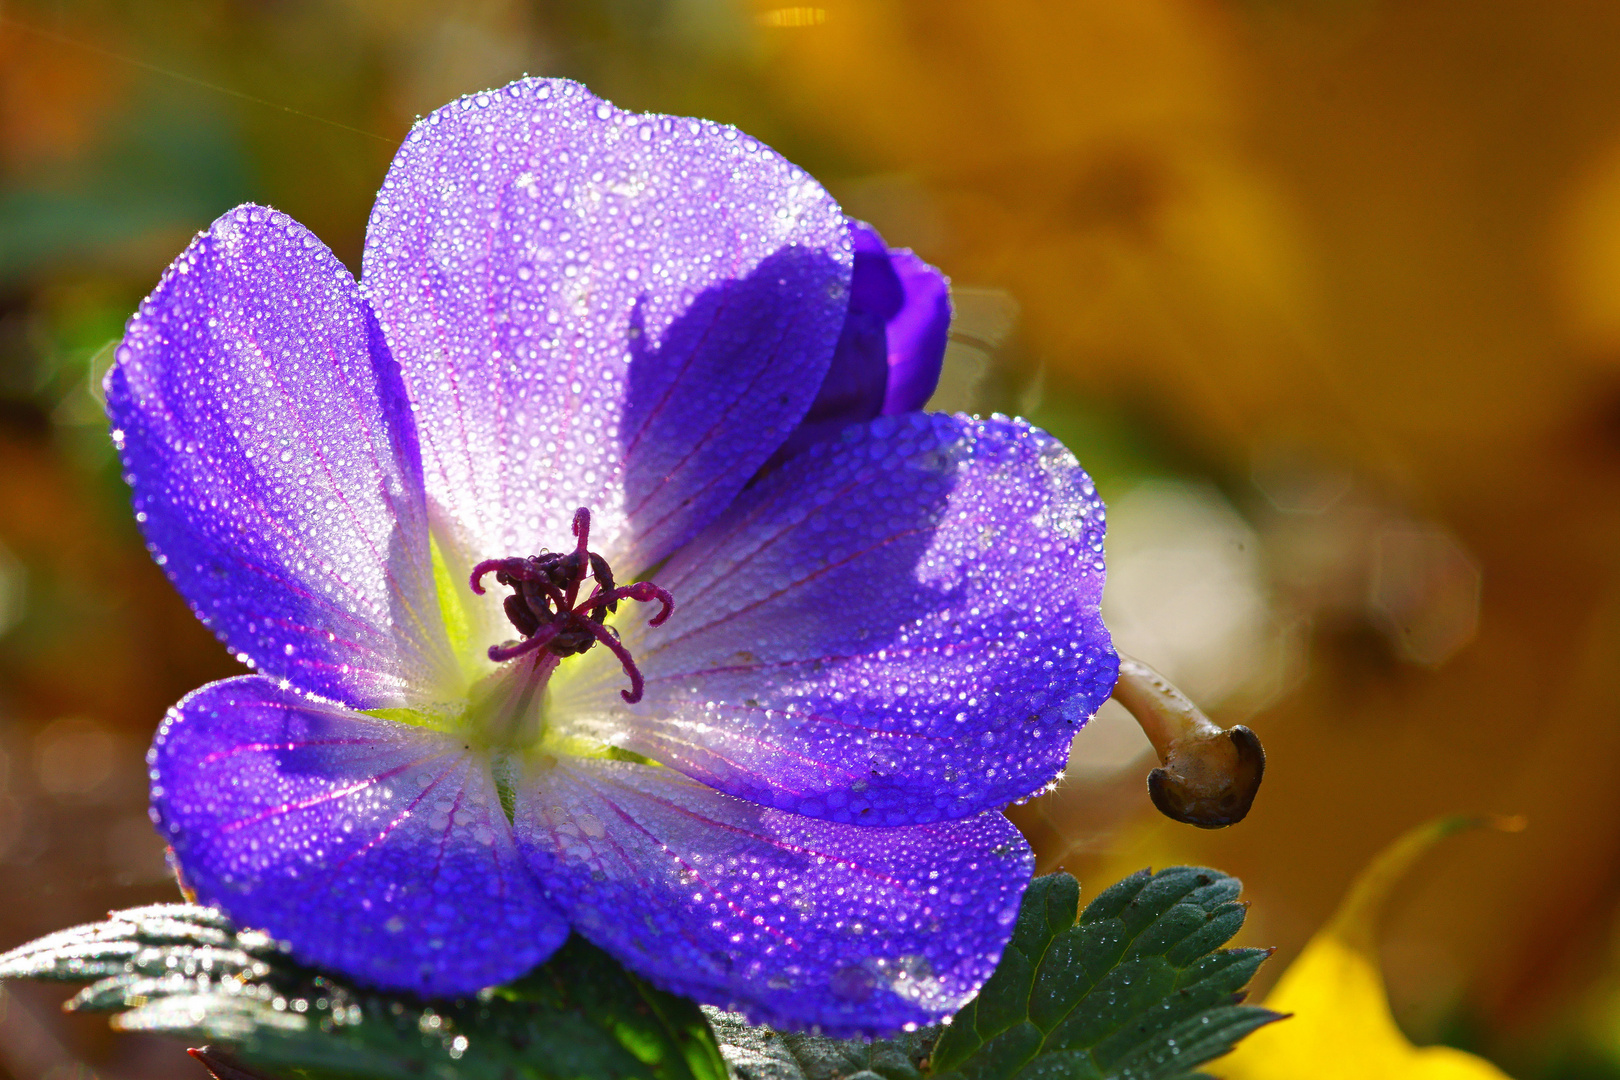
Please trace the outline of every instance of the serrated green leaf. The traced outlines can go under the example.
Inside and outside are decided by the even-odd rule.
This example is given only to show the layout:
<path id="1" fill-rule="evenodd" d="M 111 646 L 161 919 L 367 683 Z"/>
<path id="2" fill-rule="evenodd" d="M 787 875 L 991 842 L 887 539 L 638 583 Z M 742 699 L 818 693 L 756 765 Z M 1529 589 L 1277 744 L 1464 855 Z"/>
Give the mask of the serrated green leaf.
<path id="1" fill-rule="evenodd" d="M 73 1008 L 115 1011 L 114 1026 L 233 1046 L 244 1065 L 282 1076 L 387 1080 L 727 1080 L 726 1067 L 706 1020 L 695 1004 L 654 989 L 582 939 L 572 938 L 544 965 L 520 981 L 472 999 L 436 1003 L 366 991 L 299 965 L 262 933 L 236 930 L 214 910 L 188 905 L 158 905 L 113 914 L 107 921 L 65 930 L 0 956 L 0 977 L 90 982 L 71 1002 Z"/>
<path id="2" fill-rule="evenodd" d="M 721 1044 L 722 1052 L 736 1080 L 923 1080 L 923 1063 L 941 1029 L 932 1027 L 891 1040 L 842 1040 L 807 1034 L 779 1032 L 771 1028 L 751 1025 L 741 1016 L 705 1006 L 704 1010 Z"/>
<path id="3" fill-rule="evenodd" d="M 997 969 L 978 997 L 959 1013 L 934 1046 L 930 1066 L 938 1080 L 1171 1080 L 1226 1052 L 1248 1033 L 1281 1017 L 1269 1010 L 1240 1004 L 1244 988 L 1268 953 L 1257 949 L 1220 949 L 1242 925 L 1245 907 L 1236 900 L 1241 883 L 1215 870 L 1178 866 L 1155 874 L 1145 870 L 1103 891 L 1076 920 L 1080 887 L 1067 873 L 1037 878 L 1026 893 L 1012 939 Z"/>

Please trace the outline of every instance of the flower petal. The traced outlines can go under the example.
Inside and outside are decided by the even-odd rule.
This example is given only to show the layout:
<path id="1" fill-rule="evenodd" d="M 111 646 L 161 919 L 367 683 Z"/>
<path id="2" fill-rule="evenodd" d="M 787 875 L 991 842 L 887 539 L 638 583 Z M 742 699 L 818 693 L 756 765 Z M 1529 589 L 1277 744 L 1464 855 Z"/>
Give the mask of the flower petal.
<path id="1" fill-rule="evenodd" d="M 890 249 L 871 225 L 851 219 L 849 223 L 854 253 L 849 308 L 826 376 L 805 418 L 773 457 L 778 463 L 814 443 L 834 437 L 846 427 L 878 417 L 922 409 L 938 385 L 952 312 L 947 281 L 939 272 L 906 249 Z"/>
<path id="2" fill-rule="evenodd" d="M 217 905 L 235 920 L 289 942 L 295 957 L 379 987 L 433 996 L 460 995 L 516 977 L 546 958 L 566 937 L 567 927 L 516 855 L 509 825 L 486 764 L 446 735 L 303 699 L 260 677 L 249 676 L 210 684 L 184 699 L 166 718 L 150 752 L 153 816 L 199 900 Z"/>
<path id="3" fill-rule="evenodd" d="M 811 444 L 832 437 L 849 425 L 869 421 L 881 413 L 889 381 L 887 322 L 901 310 L 906 296 L 882 239 L 874 229 L 861 222 L 849 220 L 854 256 L 849 305 L 828 371 L 806 415 L 772 459 L 781 462 Z"/>
<path id="4" fill-rule="evenodd" d="M 645 697 L 633 707 L 617 697 L 624 678 L 610 658 L 588 654 L 554 683 L 554 715 L 586 738 L 632 749 L 729 793 L 809 816 L 880 826 L 964 817 L 1036 792 L 1060 775 L 1072 736 L 1107 698 L 1118 663 L 1098 610 L 1103 583 L 1103 507 L 1089 478 L 1060 442 L 1021 421 L 914 414 L 880 419 L 806 451 L 766 477 L 656 575 L 676 600 L 675 614 L 662 627 L 649 628 L 641 611 L 621 624 L 624 643 L 646 676 Z"/>
<path id="5" fill-rule="evenodd" d="M 899 279 L 904 295 L 903 305 L 887 322 L 888 378 L 881 414 L 890 415 L 922 409 L 938 386 L 952 315 L 948 281 L 940 272 L 907 249 L 890 249 L 890 264 Z"/>
<path id="6" fill-rule="evenodd" d="M 179 257 L 130 322 L 107 381 L 107 407 L 141 527 L 157 560 L 203 621 L 245 662 L 300 687 L 362 707 L 399 705 L 453 671 L 434 595 L 416 439 L 397 373 L 354 281 L 340 262 L 303 227 L 274 211 L 246 205 L 220 218 Z"/>
<path id="7" fill-rule="evenodd" d="M 745 1013 L 755 1020 L 793 1029 L 817 1025 L 831 1034 L 877 1034 L 940 1020 L 965 1005 L 992 971 L 1008 939 L 1033 863 L 1027 843 L 999 813 L 930 826 L 874 829 L 801 817 L 720 794 L 665 768 L 599 759 L 563 758 L 554 768 L 534 773 L 518 794 L 516 826 L 520 851 L 578 931 L 635 971 L 672 992 Z"/>
<path id="8" fill-rule="evenodd" d="M 473 558 L 525 555 L 567 544 L 572 513 L 582 505 L 593 510 L 593 542 L 625 578 L 664 557 L 720 511 L 798 423 L 822 379 L 846 309 L 852 259 L 842 213 L 815 181 L 752 138 L 710 122 L 622 112 L 566 81 L 534 79 L 451 103 L 417 125 L 398 154 L 373 211 L 366 247 L 364 281 L 396 353 L 420 424 L 427 492 L 461 528 Z"/>

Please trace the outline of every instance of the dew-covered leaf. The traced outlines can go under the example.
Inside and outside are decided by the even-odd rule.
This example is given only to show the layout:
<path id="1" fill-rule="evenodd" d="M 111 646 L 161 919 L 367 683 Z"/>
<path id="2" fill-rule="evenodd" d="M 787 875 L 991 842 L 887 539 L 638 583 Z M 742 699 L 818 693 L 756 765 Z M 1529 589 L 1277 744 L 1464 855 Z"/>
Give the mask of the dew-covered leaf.
<path id="1" fill-rule="evenodd" d="M 750 1025 L 742 1016 L 707 1007 L 703 1009 L 720 1043 L 721 1050 L 736 1080 L 920 1080 L 927 1075 L 923 1065 L 940 1029 L 931 1027 L 890 1040 L 836 1039 L 810 1034 L 777 1031 L 769 1027 Z"/>
<path id="2" fill-rule="evenodd" d="M 1259 949 L 1220 949 L 1242 925 L 1245 906 L 1236 900 L 1241 883 L 1214 870 L 1176 866 L 1156 873 L 1144 870 L 1103 891 L 1076 920 L 1080 887 L 1067 873 L 1036 878 L 1024 899 L 1012 939 L 992 979 L 941 1035 L 929 1060 L 932 1076 L 954 1080 L 1168 1080 L 1188 1077 L 1191 1069 L 1226 1052 L 1248 1033 L 1280 1017 L 1276 1012 L 1241 1004 L 1244 988 L 1268 953 Z"/>
<path id="3" fill-rule="evenodd" d="M 220 1059 L 275 1077 L 479 1080 L 724 1080 L 727 1071 L 707 1022 L 695 1004 L 654 989 L 579 938 L 570 939 L 548 962 L 521 980 L 470 999 L 431 1002 L 363 990 L 294 963 L 274 941 L 254 931 L 239 931 L 213 909 L 177 904 L 130 909 L 101 922 L 61 931 L 0 956 L 0 977 L 88 982 L 69 1007 L 116 1012 L 115 1027 L 165 1034 L 228 1048 Z"/>

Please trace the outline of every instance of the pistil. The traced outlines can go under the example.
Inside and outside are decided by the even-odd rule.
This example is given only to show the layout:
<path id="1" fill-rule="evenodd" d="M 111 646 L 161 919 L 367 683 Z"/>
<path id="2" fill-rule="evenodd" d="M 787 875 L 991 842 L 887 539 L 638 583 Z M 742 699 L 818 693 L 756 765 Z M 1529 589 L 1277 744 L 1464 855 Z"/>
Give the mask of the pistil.
<path id="1" fill-rule="evenodd" d="M 620 693 L 628 704 L 640 701 L 644 690 L 644 678 L 615 631 L 604 622 L 607 615 L 616 611 L 619 600 L 657 601 L 663 606 L 648 625 L 661 626 L 673 611 L 674 601 L 669 592 L 648 581 L 619 587 L 605 558 L 588 549 L 591 515 L 587 508 L 579 508 L 574 516 L 572 530 L 577 542 L 572 552 L 485 560 L 473 568 L 470 585 L 475 594 L 484 595 L 483 578 L 493 572 L 498 583 L 514 590 L 504 601 L 505 613 L 522 637 L 488 648 L 489 659 L 498 663 L 513 660 L 544 648 L 549 655 L 548 675 L 557 658 L 581 654 L 600 642 L 614 653 L 630 679 L 631 689 Z M 587 577 L 595 579 L 591 594 L 581 601 L 578 594 Z"/>

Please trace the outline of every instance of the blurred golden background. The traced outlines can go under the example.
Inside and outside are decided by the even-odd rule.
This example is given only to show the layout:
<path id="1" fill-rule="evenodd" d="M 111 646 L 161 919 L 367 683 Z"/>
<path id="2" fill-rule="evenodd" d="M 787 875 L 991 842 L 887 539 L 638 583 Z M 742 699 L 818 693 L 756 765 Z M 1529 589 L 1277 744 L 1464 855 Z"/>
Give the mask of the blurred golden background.
<path id="1" fill-rule="evenodd" d="M 1110 502 L 1108 619 L 1122 648 L 1164 669 L 1224 724 L 1246 722 L 1266 741 L 1271 768 L 1250 819 L 1211 834 L 1157 819 L 1145 798 L 1146 740 L 1110 708 L 1079 737 L 1067 785 L 1016 813 L 1049 868 L 1067 866 L 1091 892 L 1138 866 L 1193 860 L 1240 875 L 1253 906 L 1244 941 L 1280 947 L 1260 984 L 1275 980 L 1372 855 L 1408 826 L 1453 810 L 1524 814 L 1526 832 L 1459 837 L 1419 866 L 1392 904 L 1382 952 L 1396 1018 L 1417 1043 L 1449 1042 L 1488 1056 L 1518 1078 L 1620 1078 L 1620 37 L 1620 7 L 1570 0 L 823 0 L 813 7 L 731 0 L 194 0 L 31 2 L 0 5 L 0 949 L 117 907 L 174 897 L 144 811 L 143 749 L 165 708 L 193 686 L 236 670 L 144 555 L 94 395 L 123 321 L 195 230 L 250 198 L 289 211 L 356 268 L 367 211 L 393 149 L 418 113 L 525 73 L 574 76 L 623 106 L 734 122 L 817 174 L 849 209 L 952 275 L 961 317 L 939 404 L 1028 414 L 1071 444 Z M 198 1075 L 176 1045 L 108 1033 L 101 1017 L 62 1017 L 53 989 L 17 985 L 0 998 L 0 1075 L 57 1080 Z"/>

